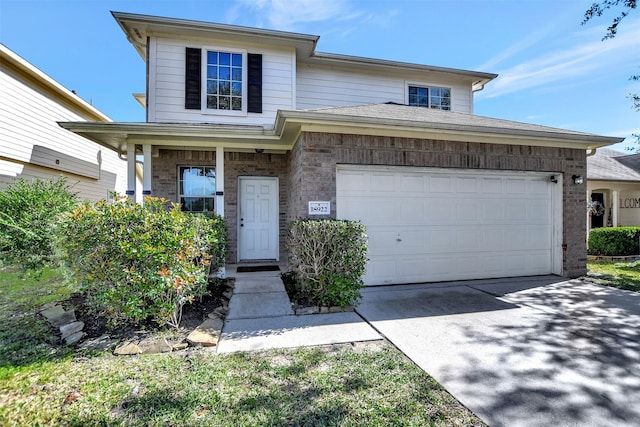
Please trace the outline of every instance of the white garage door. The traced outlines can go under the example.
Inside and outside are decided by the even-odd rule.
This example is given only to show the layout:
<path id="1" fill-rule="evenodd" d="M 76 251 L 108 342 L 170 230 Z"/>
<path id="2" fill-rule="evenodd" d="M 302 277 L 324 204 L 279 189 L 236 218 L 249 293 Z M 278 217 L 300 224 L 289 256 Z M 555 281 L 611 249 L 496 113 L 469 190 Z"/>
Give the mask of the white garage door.
<path id="1" fill-rule="evenodd" d="M 337 171 L 337 216 L 341 219 L 361 220 L 366 226 L 369 239 L 369 261 L 365 278 L 366 285 L 426 282 L 548 274 L 561 274 L 562 175 L 556 175 L 557 183 L 550 182 L 551 173 L 536 173 L 397 167 L 339 165 Z"/>

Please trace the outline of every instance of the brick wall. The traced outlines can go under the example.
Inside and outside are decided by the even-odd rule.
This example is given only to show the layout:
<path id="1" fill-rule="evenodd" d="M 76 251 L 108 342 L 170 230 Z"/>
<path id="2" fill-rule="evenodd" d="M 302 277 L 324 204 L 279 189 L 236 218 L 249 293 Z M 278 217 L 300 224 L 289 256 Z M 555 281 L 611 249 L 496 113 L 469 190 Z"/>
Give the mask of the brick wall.
<path id="1" fill-rule="evenodd" d="M 303 132 L 289 157 L 289 186 L 287 220 L 307 216 L 307 202 L 313 200 L 331 200 L 331 216 L 335 218 L 336 194 L 336 165 L 340 163 L 347 164 L 405 166 L 528 171 L 563 172 L 563 238 L 564 246 L 563 269 L 567 277 L 575 277 L 586 273 L 586 244 L 585 240 L 586 220 L 586 185 L 575 185 L 571 178 L 574 174 L 586 177 L 586 150 L 546 147 L 509 145 L 386 137 L 332 134 Z"/>
<path id="2" fill-rule="evenodd" d="M 224 181 L 225 219 L 229 234 L 229 244 L 227 252 L 227 261 L 234 264 L 237 260 L 237 233 L 238 177 L 243 176 L 256 176 L 279 177 L 280 208 L 279 212 L 280 232 L 280 260 L 286 260 L 285 239 L 287 220 L 286 222 L 287 206 L 288 182 L 286 178 L 287 170 L 287 155 L 225 152 Z M 153 159 L 153 171 L 152 196 L 163 197 L 173 202 L 178 202 L 177 173 L 179 166 L 216 166 L 216 151 L 178 150 L 161 150 L 158 157 Z"/>

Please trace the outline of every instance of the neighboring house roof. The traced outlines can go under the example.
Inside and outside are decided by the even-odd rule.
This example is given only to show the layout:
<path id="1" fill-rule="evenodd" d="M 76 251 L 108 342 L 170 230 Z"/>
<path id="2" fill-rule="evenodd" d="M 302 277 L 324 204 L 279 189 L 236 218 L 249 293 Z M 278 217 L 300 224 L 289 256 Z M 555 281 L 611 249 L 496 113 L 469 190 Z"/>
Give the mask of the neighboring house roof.
<path id="1" fill-rule="evenodd" d="M 317 64 L 338 65 L 349 68 L 374 70 L 401 69 L 450 75 L 455 75 L 471 82 L 474 91 L 482 90 L 487 83 L 496 78 L 498 74 L 442 67 L 353 56 L 318 52 L 316 48 L 320 36 L 297 33 L 207 22 L 154 16 L 117 12 L 111 12 L 114 17 L 142 58 L 146 60 L 147 37 L 151 35 L 176 35 L 182 38 L 187 37 L 217 39 L 232 39 L 238 41 L 253 43 L 265 43 L 273 45 L 295 48 L 298 61 Z"/>
<path id="2" fill-rule="evenodd" d="M 57 101 L 66 105 L 78 114 L 84 116 L 89 120 L 105 122 L 109 122 L 113 121 L 109 117 L 81 98 L 76 94 L 63 86 L 33 65 L 18 55 L 2 44 L 0 44 L 0 59 L 3 66 L 46 91 Z"/>
<path id="3" fill-rule="evenodd" d="M 594 155 L 587 158 L 587 179 L 595 181 L 615 181 L 640 182 L 640 154 L 627 154 L 610 149 L 598 149 Z"/>
<path id="4" fill-rule="evenodd" d="M 370 104 L 366 105 L 309 110 L 279 110 L 273 130 L 254 126 L 209 124 L 133 123 L 101 123 L 67 122 L 60 125 L 97 142 L 123 152 L 126 148 L 127 138 L 134 138 L 137 142 L 172 147 L 191 147 L 215 144 L 234 149 L 253 149 L 258 148 L 275 151 L 285 151 L 292 147 L 301 131 L 415 138 L 520 145 L 538 145 L 590 149 L 601 147 L 620 142 L 622 138 L 608 137 L 549 127 L 504 120 L 462 113 L 395 104 Z"/>

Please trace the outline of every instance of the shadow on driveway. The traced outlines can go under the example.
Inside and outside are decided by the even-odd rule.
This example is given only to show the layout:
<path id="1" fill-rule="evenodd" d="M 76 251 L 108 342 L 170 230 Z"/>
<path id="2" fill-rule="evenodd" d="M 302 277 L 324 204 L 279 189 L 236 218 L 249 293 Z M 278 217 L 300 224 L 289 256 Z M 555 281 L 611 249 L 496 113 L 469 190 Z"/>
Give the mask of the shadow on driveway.
<path id="1" fill-rule="evenodd" d="M 567 281 L 555 276 L 461 282 L 446 284 L 367 288 L 357 312 L 463 403 L 492 426 L 540 426 L 544 425 L 617 426 L 640 425 L 640 327 L 640 295 L 576 280 Z"/>

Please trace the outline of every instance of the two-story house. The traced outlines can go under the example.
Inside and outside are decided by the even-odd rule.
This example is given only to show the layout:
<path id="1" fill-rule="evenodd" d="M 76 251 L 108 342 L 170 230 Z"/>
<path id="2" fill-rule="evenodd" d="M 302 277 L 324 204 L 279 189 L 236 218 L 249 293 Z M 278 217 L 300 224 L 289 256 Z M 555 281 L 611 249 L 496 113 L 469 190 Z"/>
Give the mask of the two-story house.
<path id="1" fill-rule="evenodd" d="M 63 127 L 120 151 L 133 166 L 136 153 L 144 154 L 144 193 L 164 197 L 193 212 L 215 211 L 225 216 L 230 233 L 229 262 L 253 262 L 286 259 L 285 235 L 288 221 L 302 217 L 361 220 L 367 227 L 369 238 L 369 261 L 365 282 L 370 285 L 548 274 L 576 276 L 586 272 L 585 224 L 586 188 L 581 179 L 586 175 L 586 151 L 614 143 L 620 139 L 473 115 L 474 94 L 497 76 L 489 73 L 316 52 L 318 36 L 119 12 L 112 14 L 147 66 L 146 123 L 62 123 Z"/>

